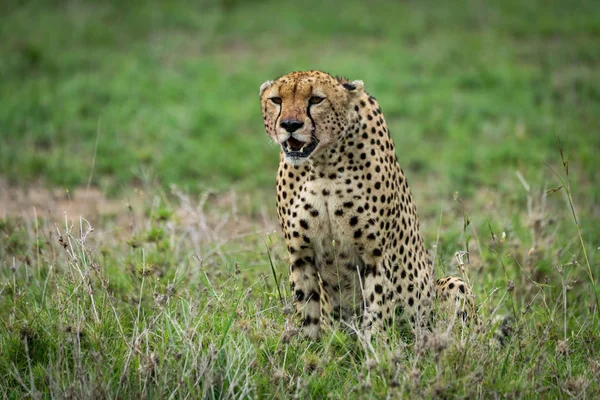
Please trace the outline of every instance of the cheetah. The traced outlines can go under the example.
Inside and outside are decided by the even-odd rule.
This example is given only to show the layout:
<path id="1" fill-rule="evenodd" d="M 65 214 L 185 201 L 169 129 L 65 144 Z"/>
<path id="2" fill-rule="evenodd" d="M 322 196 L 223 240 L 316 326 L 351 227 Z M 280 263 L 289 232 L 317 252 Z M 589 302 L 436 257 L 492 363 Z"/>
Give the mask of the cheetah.
<path id="1" fill-rule="evenodd" d="M 362 81 L 335 77 L 321 71 L 291 72 L 275 80 L 263 83 L 260 88 L 261 105 L 266 132 L 281 149 L 277 180 L 277 212 L 289 255 L 291 288 L 297 313 L 300 317 L 302 334 L 312 339 L 318 339 L 331 320 L 359 317 L 365 337 L 370 338 L 373 331 L 381 332 L 402 312 L 414 326 L 428 326 L 435 297 L 466 299 L 472 311 L 472 294 L 465 282 L 455 276 L 434 284 L 434 270 L 420 233 L 416 208 L 403 171 L 400 167 L 384 117 L 376 99 L 366 92 Z"/>

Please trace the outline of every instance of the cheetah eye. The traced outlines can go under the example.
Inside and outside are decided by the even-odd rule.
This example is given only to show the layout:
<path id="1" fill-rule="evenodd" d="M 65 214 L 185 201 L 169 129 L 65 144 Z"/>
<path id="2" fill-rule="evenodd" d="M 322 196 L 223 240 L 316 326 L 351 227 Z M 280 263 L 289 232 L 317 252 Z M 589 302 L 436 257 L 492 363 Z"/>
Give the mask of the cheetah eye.
<path id="1" fill-rule="evenodd" d="M 309 104 L 317 104 L 321 103 L 324 99 L 324 97 L 323 97 L 314 96 L 309 99 Z"/>
<path id="2" fill-rule="evenodd" d="M 282 100 L 281 97 L 271 97 L 270 99 L 273 103 L 278 105 L 282 104 Z"/>

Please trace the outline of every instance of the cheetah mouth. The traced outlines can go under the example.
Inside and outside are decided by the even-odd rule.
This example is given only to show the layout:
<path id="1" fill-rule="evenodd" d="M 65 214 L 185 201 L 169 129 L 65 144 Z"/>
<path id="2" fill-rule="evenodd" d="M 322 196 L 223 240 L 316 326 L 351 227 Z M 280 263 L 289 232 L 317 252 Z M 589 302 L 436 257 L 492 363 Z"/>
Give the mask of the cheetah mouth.
<path id="1" fill-rule="evenodd" d="M 282 147 L 286 155 L 291 158 L 306 158 L 314 151 L 318 144 L 317 140 L 313 135 L 309 143 L 301 141 L 295 138 L 290 136 L 288 140 L 282 143 Z"/>

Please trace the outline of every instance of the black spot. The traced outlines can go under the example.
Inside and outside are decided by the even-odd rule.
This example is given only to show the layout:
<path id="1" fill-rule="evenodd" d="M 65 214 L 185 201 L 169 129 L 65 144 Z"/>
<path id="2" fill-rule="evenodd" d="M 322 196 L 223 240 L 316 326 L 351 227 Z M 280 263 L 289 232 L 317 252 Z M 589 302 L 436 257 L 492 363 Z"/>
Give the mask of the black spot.
<path id="1" fill-rule="evenodd" d="M 465 292 L 465 288 L 463 284 L 459 285 L 459 288 L 460 292 L 464 294 Z"/>
<path id="2" fill-rule="evenodd" d="M 359 229 L 355 231 L 354 234 L 354 238 L 356 238 L 356 239 L 361 237 L 362 235 L 362 231 Z"/>
<path id="3" fill-rule="evenodd" d="M 307 221 L 303 219 L 302 218 L 299 222 L 300 226 L 305 229 L 309 229 L 309 225 Z"/>
<path id="4" fill-rule="evenodd" d="M 373 265 L 366 265 L 365 270 L 365 276 L 374 275 L 375 275 L 375 266 Z"/>
<path id="5" fill-rule="evenodd" d="M 355 226 L 358 222 L 358 217 L 356 216 L 352 216 L 354 217 L 351 217 L 349 222 L 351 226 Z"/>
<path id="6" fill-rule="evenodd" d="M 316 291 L 312 291 L 309 296 L 308 298 L 309 300 L 318 302 L 320 299 L 320 295 Z"/>
<path id="7" fill-rule="evenodd" d="M 379 294 L 382 294 L 383 293 L 383 289 L 382 285 L 378 284 L 376 285 L 375 286 L 375 292 Z"/>
<path id="8" fill-rule="evenodd" d="M 382 255 L 381 249 L 377 248 L 373 250 L 372 253 L 373 256 L 377 257 Z"/>
<path id="9" fill-rule="evenodd" d="M 302 323 L 304 325 L 302 326 L 315 325 L 319 323 L 319 320 L 316 318 L 314 318 L 314 319 L 309 316 L 308 315 L 306 318 L 305 317 Z"/>
<path id="10" fill-rule="evenodd" d="M 303 301 L 305 296 L 304 292 L 300 289 L 297 289 L 295 293 L 295 297 L 296 301 L 301 302 Z"/>
<path id="11" fill-rule="evenodd" d="M 301 267 L 305 265 L 306 263 L 304 259 L 300 258 L 296 260 L 293 265 L 296 267 Z"/>

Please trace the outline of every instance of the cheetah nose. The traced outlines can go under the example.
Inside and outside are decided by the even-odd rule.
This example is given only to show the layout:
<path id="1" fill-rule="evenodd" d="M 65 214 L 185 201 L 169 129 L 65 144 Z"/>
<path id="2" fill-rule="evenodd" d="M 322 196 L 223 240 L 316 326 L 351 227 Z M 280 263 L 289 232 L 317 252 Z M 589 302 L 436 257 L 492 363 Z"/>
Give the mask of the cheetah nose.
<path id="1" fill-rule="evenodd" d="M 281 121 L 280 126 L 286 130 L 287 132 L 292 133 L 301 128 L 304 124 L 303 122 L 295 120 L 288 119 L 284 119 L 286 120 Z"/>

